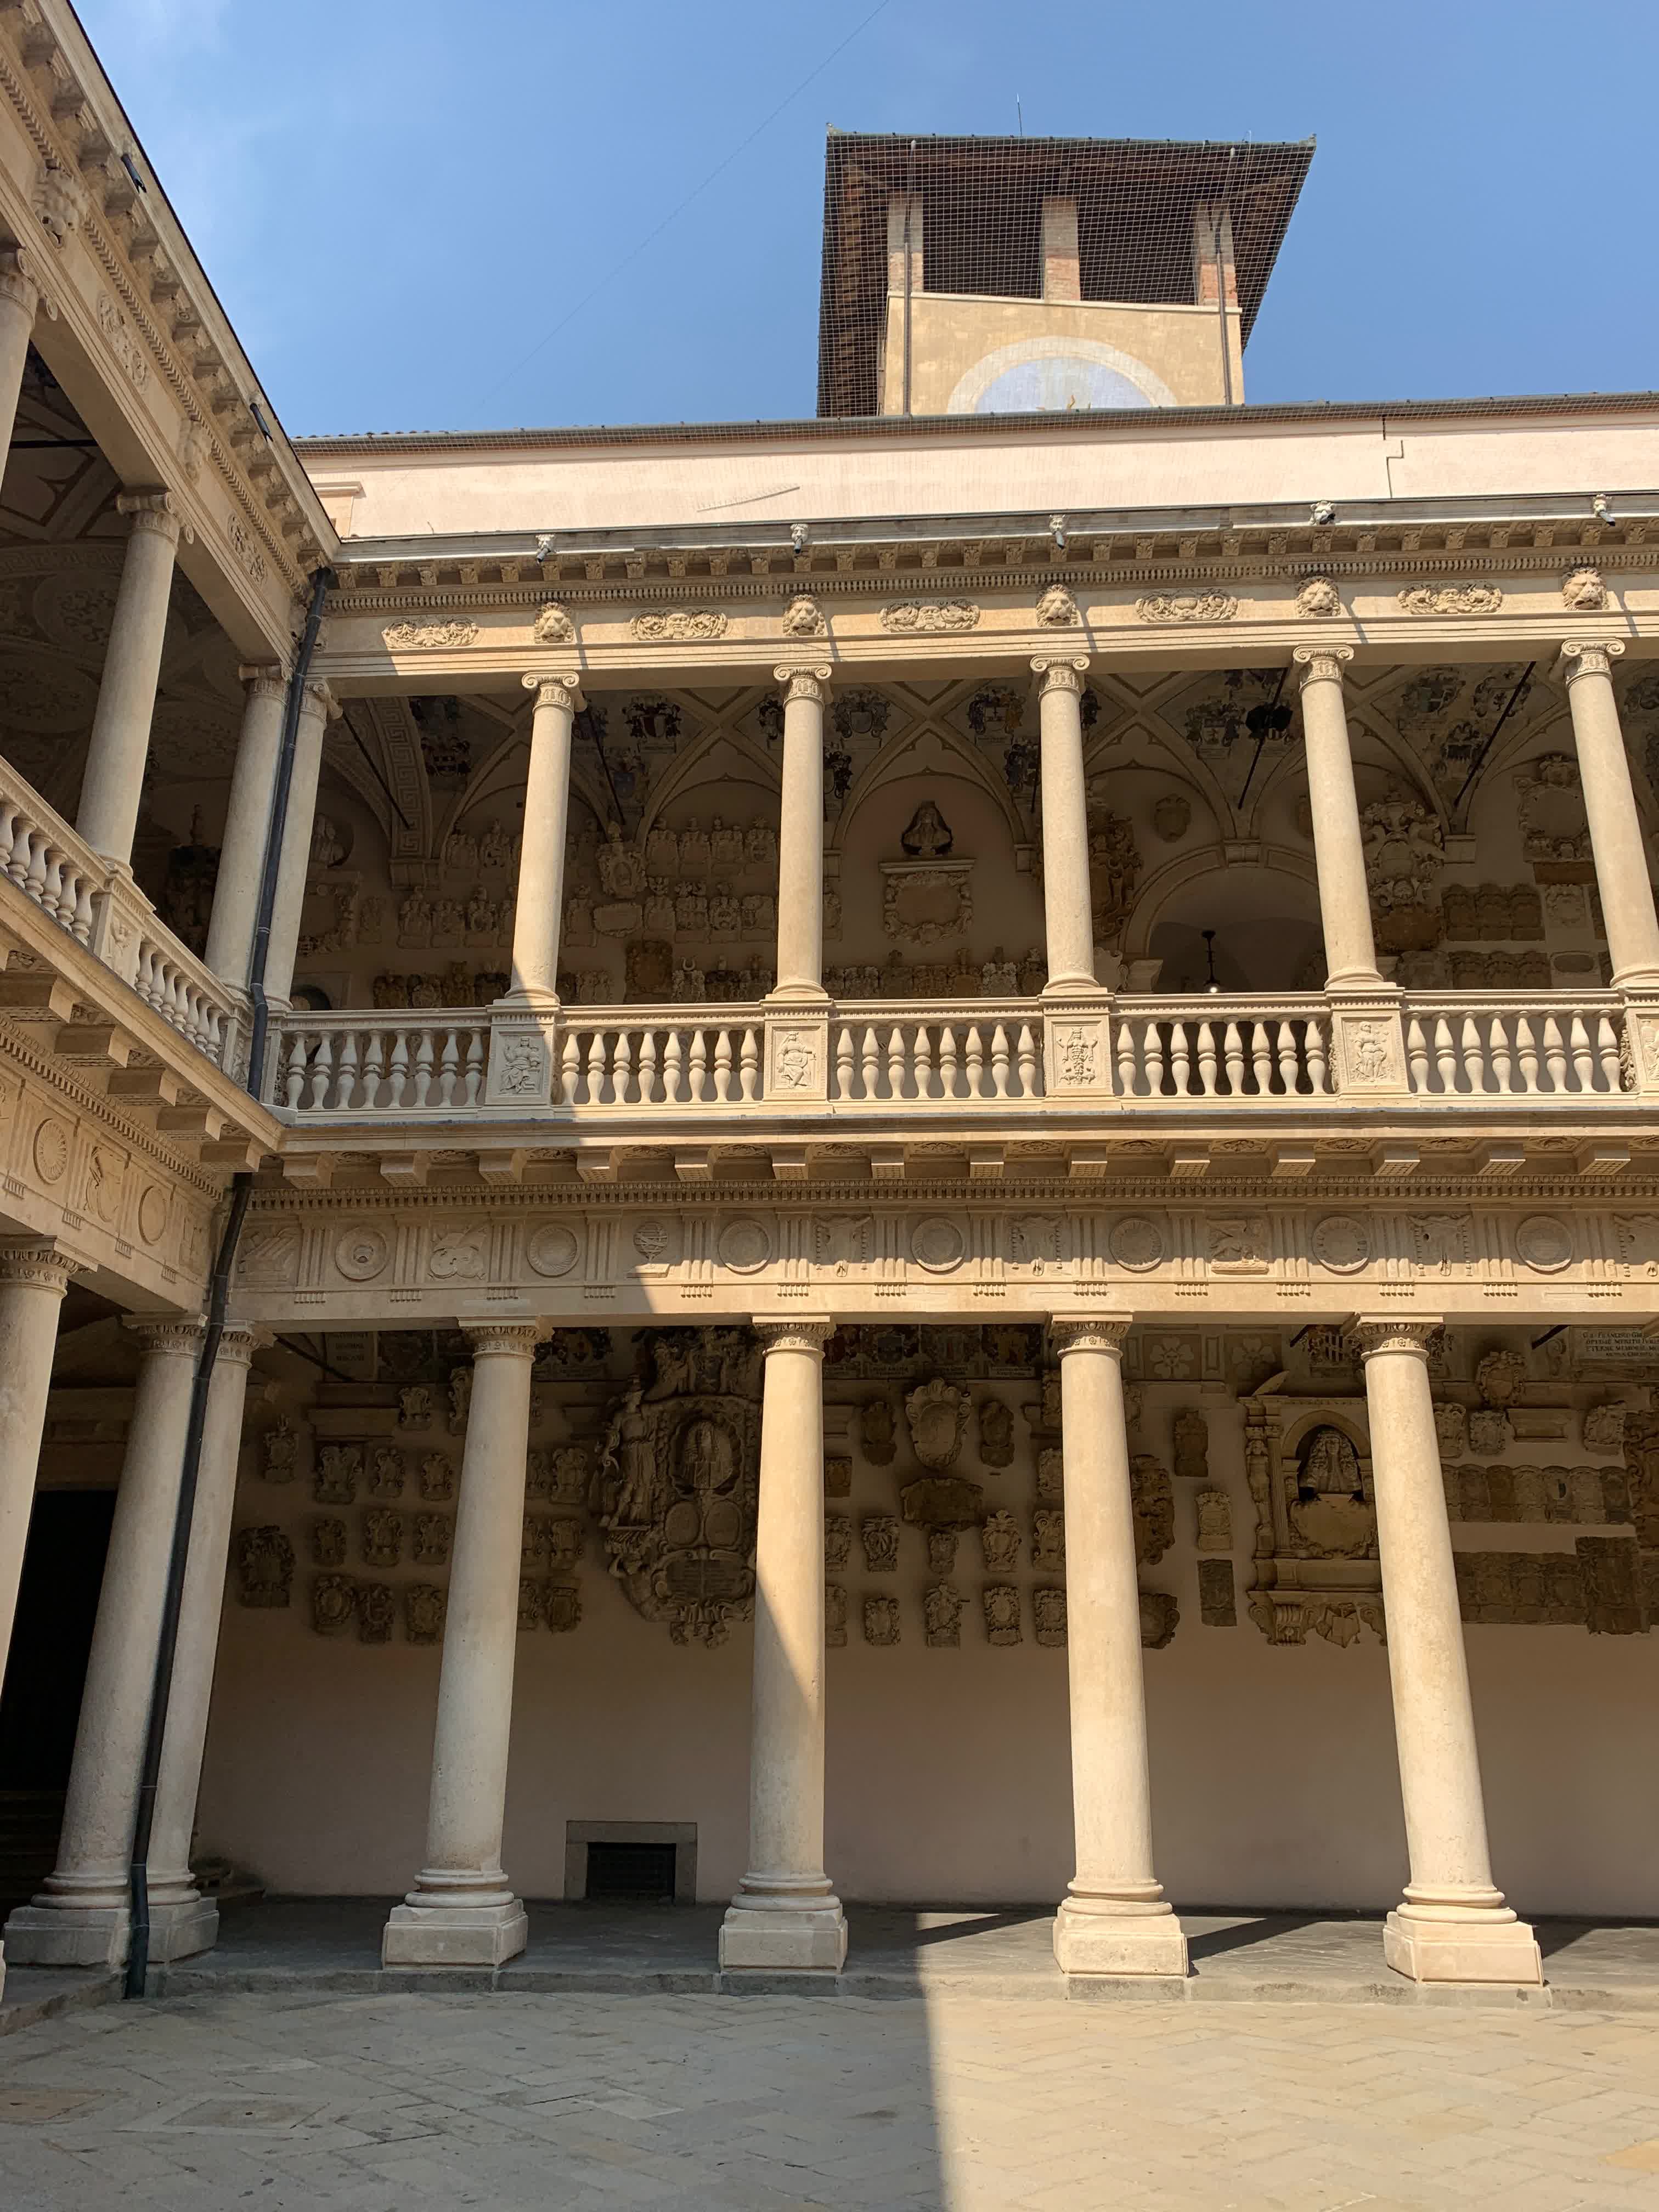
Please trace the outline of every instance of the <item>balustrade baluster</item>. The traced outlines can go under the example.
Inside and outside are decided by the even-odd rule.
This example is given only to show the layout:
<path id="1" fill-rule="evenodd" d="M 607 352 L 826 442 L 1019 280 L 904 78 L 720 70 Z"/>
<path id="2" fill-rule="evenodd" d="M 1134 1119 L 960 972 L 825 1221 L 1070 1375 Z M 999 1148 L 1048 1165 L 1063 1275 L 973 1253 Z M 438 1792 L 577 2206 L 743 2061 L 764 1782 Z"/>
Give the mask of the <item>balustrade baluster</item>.
<path id="1" fill-rule="evenodd" d="M 896 1024 L 890 1030 L 887 1042 L 887 1070 L 888 1096 L 894 1100 L 902 1098 L 906 1094 L 906 1047 L 902 1028 Z"/>
<path id="2" fill-rule="evenodd" d="M 731 1030 L 723 1024 L 715 1033 L 714 1096 L 716 1103 L 729 1103 L 732 1096 L 733 1054 Z"/>
<path id="3" fill-rule="evenodd" d="M 312 1062 L 310 1105 L 314 1111 L 329 1104 L 328 1092 L 332 1069 L 332 1049 L 327 1032 L 322 1032 L 317 1038 Z"/>
<path id="4" fill-rule="evenodd" d="M 1261 1096 L 1270 1095 L 1273 1085 L 1273 1066 L 1270 1031 L 1267 1022 L 1257 1018 L 1249 1023 L 1251 1061 L 1255 1091 Z"/>
<path id="5" fill-rule="evenodd" d="M 1517 1054 L 1522 1093 L 1532 1094 L 1539 1090 L 1539 1052 L 1530 1018 L 1525 1013 L 1516 1016 L 1516 1029 Z"/>
<path id="6" fill-rule="evenodd" d="M 91 878 L 78 873 L 76 880 L 75 907 L 70 932 L 77 941 L 85 945 L 89 944 L 94 918 L 92 901 L 93 889 Z"/>
<path id="7" fill-rule="evenodd" d="M 1449 1021 L 1443 1015 L 1437 1018 L 1435 1026 L 1435 1050 L 1439 1090 L 1444 1093 L 1455 1092 L 1457 1057 Z"/>
<path id="8" fill-rule="evenodd" d="M 682 1087 L 684 1077 L 684 1047 L 682 1035 L 678 1027 L 671 1027 L 666 1035 L 664 1051 L 664 1094 L 666 1103 L 678 1104 L 686 1103 Z"/>
<path id="9" fill-rule="evenodd" d="M 1511 1096 L 1514 1091 L 1511 1042 L 1506 1017 L 1498 1012 L 1489 1018 L 1492 1066 L 1495 1085 L 1499 1095 Z"/>
<path id="10" fill-rule="evenodd" d="M 1306 1066 L 1306 1089 L 1314 1095 L 1326 1095 L 1328 1088 L 1328 1042 L 1323 1022 L 1316 1017 L 1306 1021 L 1304 1041 Z M 1292 1034 L 1292 1051 L 1296 1046 Z"/>
<path id="11" fill-rule="evenodd" d="M 1132 1019 L 1121 1019 L 1117 1025 L 1116 1054 L 1119 1094 L 1125 1096 L 1137 1095 L 1139 1078 L 1139 1059 L 1135 1027 Z"/>
<path id="12" fill-rule="evenodd" d="M 63 875 L 66 857 L 54 847 L 46 849 L 44 858 L 40 903 L 50 919 L 58 920 L 63 900 Z"/>
<path id="13" fill-rule="evenodd" d="M 421 1110 L 427 1106 L 433 1079 L 434 1052 L 434 1031 L 423 1027 L 418 1033 L 416 1048 L 412 1103 L 413 1109 Z"/>
<path id="14" fill-rule="evenodd" d="M 853 1097 L 855 1076 L 855 1056 L 851 1029 L 843 1023 L 837 1028 L 836 1047 L 836 1074 L 835 1096 L 842 1100 Z"/>
<path id="15" fill-rule="evenodd" d="M 1020 1027 L 1017 1046 L 1017 1060 L 1020 1096 L 1028 1099 L 1040 1095 L 1041 1058 L 1035 1035 L 1030 1024 L 1023 1023 Z"/>
<path id="16" fill-rule="evenodd" d="M 452 1029 L 446 1032 L 439 1054 L 437 1106 L 441 1109 L 448 1109 L 453 1103 L 459 1058 L 457 1032 Z"/>
<path id="17" fill-rule="evenodd" d="M 1209 1018 L 1201 1018 L 1195 1023 L 1199 1078 L 1203 1095 L 1212 1097 L 1217 1093 L 1218 1048 L 1215 1022 Z"/>
<path id="18" fill-rule="evenodd" d="M 21 814 L 8 809 L 3 819 L 3 830 L 0 832 L 0 839 L 8 844 L 6 872 L 10 879 L 21 887 L 27 887 L 30 870 L 31 837 L 27 824 Z"/>
<path id="19" fill-rule="evenodd" d="M 488 1030 L 474 1029 L 469 1032 L 464 1074 L 463 1106 L 469 1110 L 477 1103 L 483 1085 L 487 1060 Z"/>
<path id="20" fill-rule="evenodd" d="M 1190 1043 L 1185 1021 L 1172 1021 L 1170 1024 L 1170 1059 L 1171 1077 L 1176 1095 L 1182 1097 L 1188 1094 L 1191 1073 Z"/>
<path id="21" fill-rule="evenodd" d="M 1570 1030 L 1573 1068 L 1576 1079 L 1575 1088 L 1581 1092 L 1589 1092 L 1595 1088 L 1595 1063 L 1584 1021 L 1581 1016 L 1576 1013 L 1571 1017 Z"/>
<path id="22" fill-rule="evenodd" d="M 866 1099 L 873 1100 L 880 1095 L 879 1085 L 880 1062 L 879 1046 L 876 1030 L 872 1025 L 866 1025 L 861 1047 L 861 1067 L 862 1095 Z"/>
<path id="23" fill-rule="evenodd" d="M 284 1103 L 290 1110 L 298 1111 L 301 1106 L 307 1067 L 306 1043 L 302 1035 L 297 1034 L 290 1039 L 284 1075 Z"/>
<path id="24" fill-rule="evenodd" d="M 751 1103 L 758 1097 L 760 1085 L 760 1062 L 759 1032 L 755 1027 L 744 1027 L 742 1036 L 739 1070 L 741 1097 L 744 1103 Z"/>
<path id="25" fill-rule="evenodd" d="M 987 1095 L 984 1089 L 984 1039 L 982 1028 L 976 1020 L 969 1019 L 965 1027 L 965 1048 L 968 1097 L 975 1099 Z"/>
<path id="26" fill-rule="evenodd" d="M 1622 1073 L 1618 1031 L 1611 1017 L 1604 1012 L 1598 1018 L 1598 1046 L 1603 1079 L 1602 1088 L 1615 1094 L 1622 1089 Z"/>
<path id="27" fill-rule="evenodd" d="M 378 1028 L 368 1033 L 362 1071 L 362 1105 L 365 1110 L 373 1110 L 376 1106 L 383 1078 L 384 1035 Z"/>
<path id="28" fill-rule="evenodd" d="M 1148 1018 L 1142 1032 L 1142 1048 L 1145 1058 L 1147 1096 L 1164 1095 L 1166 1072 L 1163 1024 Z"/>
<path id="29" fill-rule="evenodd" d="M 45 905 L 45 886 L 47 874 L 48 850 L 46 839 L 31 832 L 29 838 L 28 859 L 25 887 L 27 895 L 38 904 Z"/>
<path id="30" fill-rule="evenodd" d="M 581 1047 L 578 1033 L 574 1029 L 567 1031 L 563 1040 L 561 1058 L 561 1103 L 567 1108 L 574 1106 L 582 1075 L 582 1060 Z"/>
<path id="31" fill-rule="evenodd" d="M 633 1085 L 634 1063 L 633 1055 L 633 1032 L 626 1027 L 619 1027 L 614 1036 L 611 1059 L 611 1103 L 618 1106 L 629 1103 Z"/>
<path id="32" fill-rule="evenodd" d="M 958 1097 L 958 1062 L 957 1030 L 954 1021 L 946 1020 L 941 1023 L 939 1031 L 939 1066 L 940 1096 L 946 1098 Z"/>
<path id="33" fill-rule="evenodd" d="M 395 1112 L 402 1107 L 409 1080 L 409 1054 L 406 1031 L 400 1028 L 395 1032 L 389 1075 L 389 1109 Z"/>
<path id="34" fill-rule="evenodd" d="M 1407 1051 L 1411 1091 L 1415 1093 L 1425 1093 L 1430 1090 L 1430 1054 L 1421 1020 L 1413 1014 L 1407 1024 Z"/>
<path id="35" fill-rule="evenodd" d="M 1462 1023 L 1462 1055 L 1468 1087 L 1471 1092 L 1483 1093 L 1486 1086 L 1486 1071 L 1484 1048 L 1479 1025 L 1474 1014 L 1466 1014 Z"/>
<path id="36" fill-rule="evenodd" d="M 1000 1100 L 1009 1097 L 1010 1048 L 1006 1027 L 1000 1022 L 994 1026 L 991 1044 L 991 1059 L 994 1096 Z"/>
<path id="37" fill-rule="evenodd" d="M 1543 1034 L 1543 1054 L 1549 1080 L 1549 1089 L 1559 1093 L 1566 1089 L 1567 1057 L 1558 1020 L 1553 1013 L 1547 1013 L 1544 1019 Z"/>
<path id="38" fill-rule="evenodd" d="M 708 1072 L 707 1033 L 700 1024 L 693 1031 L 690 1062 L 690 1081 L 689 1099 L 691 1103 L 704 1103 L 708 1097 Z"/>
<path id="39" fill-rule="evenodd" d="M 641 1032 L 638 1071 L 639 1102 L 647 1104 L 657 1102 L 657 1039 L 655 1031 L 648 1026 Z"/>
<path id="40" fill-rule="evenodd" d="M 349 1109 L 355 1102 L 358 1077 L 358 1043 L 356 1031 L 348 1030 L 342 1039 L 334 1105 L 340 1109 Z"/>
<path id="41" fill-rule="evenodd" d="M 930 1025 L 925 1022 L 920 1022 L 915 1025 L 913 1069 L 916 1097 L 924 1098 L 933 1097 L 933 1043 Z"/>

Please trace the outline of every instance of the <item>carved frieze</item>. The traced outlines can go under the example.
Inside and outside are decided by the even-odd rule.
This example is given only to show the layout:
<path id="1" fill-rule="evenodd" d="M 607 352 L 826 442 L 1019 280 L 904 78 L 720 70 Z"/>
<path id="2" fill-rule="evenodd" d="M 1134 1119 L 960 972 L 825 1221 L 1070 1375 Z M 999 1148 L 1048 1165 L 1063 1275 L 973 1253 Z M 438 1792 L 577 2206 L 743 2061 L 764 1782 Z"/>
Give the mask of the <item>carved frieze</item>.
<path id="1" fill-rule="evenodd" d="M 1412 616 L 1470 616 L 1496 612 L 1503 604 L 1503 591 L 1497 585 L 1431 585 L 1425 583 L 1404 587 L 1396 595 L 1402 611 Z"/>
<path id="2" fill-rule="evenodd" d="M 1224 592 L 1167 592 L 1143 596 L 1135 602 L 1136 617 L 1144 623 L 1218 623 L 1232 620 L 1237 611 L 1237 599 Z"/>
<path id="3" fill-rule="evenodd" d="M 976 627 L 980 619 L 980 608 L 969 600 L 958 599 L 943 601 L 909 600 L 890 603 L 882 608 L 879 618 L 884 629 L 899 635 L 919 635 L 964 632 Z"/>
<path id="4" fill-rule="evenodd" d="M 385 627 L 381 634 L 387 650 L 396 653 L 414 650 L 463 650 L 474 645 L 479 634 L 477 624 L 470 622 L 456 621 L 421 623 L 408 620 Z"/>

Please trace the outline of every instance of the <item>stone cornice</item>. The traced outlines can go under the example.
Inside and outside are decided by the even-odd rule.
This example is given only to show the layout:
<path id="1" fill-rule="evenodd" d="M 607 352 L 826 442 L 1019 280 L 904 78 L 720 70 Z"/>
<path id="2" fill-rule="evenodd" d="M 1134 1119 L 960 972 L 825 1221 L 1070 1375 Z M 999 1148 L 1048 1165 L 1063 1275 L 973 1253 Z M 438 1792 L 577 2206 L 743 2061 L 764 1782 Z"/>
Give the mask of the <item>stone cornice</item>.
<path id="1" fill-rule="evenodd" d="M 0 1015 L 0 1051 L 90 1119 L 175 1177 L 210 1197 L 218 1194 L 224 1180 L 203 1170 L 183 1153 L 166 1145 L 145 1122 L 121 1110 L 112 1100 L 76 1073 L 70 1065 L 40 1049 L 22 1026 Z"/>

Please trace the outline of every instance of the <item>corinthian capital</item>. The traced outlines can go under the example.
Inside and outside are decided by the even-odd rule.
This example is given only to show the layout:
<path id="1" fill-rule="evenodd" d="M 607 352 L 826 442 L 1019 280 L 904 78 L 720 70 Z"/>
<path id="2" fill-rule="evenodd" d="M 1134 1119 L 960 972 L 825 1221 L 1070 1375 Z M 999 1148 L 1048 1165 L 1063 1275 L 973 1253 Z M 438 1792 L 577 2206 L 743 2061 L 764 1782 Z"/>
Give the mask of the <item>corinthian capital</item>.
<path id="1" fill-rule="evenodd" d="M 1316 681 L 1341 682 L 1343 665 L 1353 658 L 1353 649 L 1351 646 L 1310 641 L 1295 646 L 1292 652 L 1293 663 L 1300 666 L 1303 672 L 1300 680 L 1302 689 Z"/>
<path id="2" fill-rule="evenodd" d="M 1444 1322 L 1441 1317 L 1419 1316 L 1406 1317 L 1360 1316 L 1352 1322 L 1350 1331 L 1365 1360 L 1384 1354 L 1397 1353 L 1413 1355 L 1426 1362 Z"/>
<path id="3" fill-rule="evenodd" d="M 534 708 L 556 708 L 574 714 L 581 704 L 579 675 L 574 671 L 559 671 L 550 672 L 527 672 L 521 677 L 522 687 L 534 694 Z"/>
<path id="4" fill-rule="evenodd" d="M 1569 687 L 1583 676 L 1591 675 L 1611 678 L 1613 661 L 1625 653 L 1625 642 L 1616 638 L 1578 637 L 1565 641 L 1560 652 L 1566 666 L 1565 680 Z"/>
<path id="5" fill-rule="evenodd" d="M 1133 1321 L 1127 1316 L 1054 1316 L 1050 1319 L 1049 1330 L 1050 1342 L 1059 1357 L 1079 1352 L 1099 1352 L 1119 1359 Z"/>
<path id="6" fill-rule="evenodd" d="M 130 518 L 132 533 L 146 532 L 160 536 L 176 546 L 181 532 L 181 523 L 173 495 L 163 487 L 133 492 L 124 492 L 117 496 L 117 512 Z"/>
<path id="7" fill-rule="evenodd" d="M 779 1351 L 805 1352 L 821 1357 L 824 1347 L 834 1331 L 835 1324 L 827 1319 L 790 1316 L 786 1318 L 757 1317 L 752 1322 L 765 1355 Z"/>
<path id="8" fill-rule="evenodd" d="M 532 1359 L 545 1332 L 540 1325 L 488 1322 L 471 1324 L 463 1322 L 460 1326 L 471 1347 L 475 1358 L 499 1355 Z"/>
<path id="9" fill-rule="evenodd" d="M 831 667 L 826 664 L 775 667 L 775 680 L 784 687 L 785 705 L 801 699 L 822 703 L 832 673 Z"/>
<path id="10" fill-rule="evenodd" d="M 1046 656 L 1034 657 L 1030 662 L 1030 668 L 1040 679 L 1038 688 L 1040 696 L 1053 692 L 1063 692 L 1079 696 L 1089 665 L 1088 656 L 1070 655 L 1058 658 Z"/>
<path id="11" fill-rule="evenodd" d="M 86 1270 L 87 1263 L 68 1255 L 50 1240 L 24 1240 L 0 1246 L 0 1286 L 28 1285 L 62 1296 L 71 1277 Z"/>

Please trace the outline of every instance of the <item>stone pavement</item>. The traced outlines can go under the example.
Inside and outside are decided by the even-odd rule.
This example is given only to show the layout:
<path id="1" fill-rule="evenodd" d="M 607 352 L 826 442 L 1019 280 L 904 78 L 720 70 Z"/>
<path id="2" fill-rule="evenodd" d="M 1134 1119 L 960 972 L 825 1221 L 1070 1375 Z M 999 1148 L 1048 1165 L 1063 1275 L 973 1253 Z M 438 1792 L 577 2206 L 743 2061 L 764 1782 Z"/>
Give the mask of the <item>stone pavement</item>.
<path id="1" fill-rule="evenodd" d="M 104 2212 L 116 2205 L 206 2212 L 251 2204 L 260 2212 L 438 2212 L 474 2204 L 497 2212 L 1638 2212 L 1659 2205 L 1659 2018 L 1620 2014 L 1398 2009 L 1329 2005 L 1096 2006 L 986 1998 L 957 1991 L 896 2001 L 714 1996 L 231 1994 L 74 2011 L 23 2029 L 0 2048 L 0 2192 L 9 2212 Z"/>

